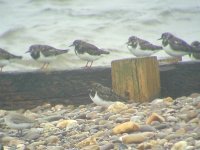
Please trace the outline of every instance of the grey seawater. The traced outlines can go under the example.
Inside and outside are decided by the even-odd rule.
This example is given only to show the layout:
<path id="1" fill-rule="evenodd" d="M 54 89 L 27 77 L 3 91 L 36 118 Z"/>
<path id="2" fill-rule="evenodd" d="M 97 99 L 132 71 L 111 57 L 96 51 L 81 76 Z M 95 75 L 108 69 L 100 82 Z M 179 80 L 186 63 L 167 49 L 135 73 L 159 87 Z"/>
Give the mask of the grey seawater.
<path id="1" fill-rule="evenodd" d="M 9 65 L 5 67 L 5 71 L 26 71 L 38 69 L 42 64 L 38 63 L 31 59 L 29 55 L 25 54 L 31 44 L 47 44 L 61 49 L 65 49 L 76 39 L 82 39 L 94 44 L 101 48 L 108 49 L 112 52 L 110 55 L 103 57 L 94 62 L 94 66 L 102 66 L 109 65 L 112 60 L 130 57 L 134 57 L 128 50 L 125 43 L 126 43 L 129 36 L 134 35 L 138 36 L 158 45 L 162 43 L 157 40 L 163 32 L 171 32 L 187 41 L 189 43 L 195 40 L 200 40 L 200 1 L 196 0 L 191 0 L 187 1 L 179 0 L 174 1 L 170 0 L 161 1 L 161 0 L 112 0 L 88 0 L 86 1 L 80 0 L 20 0 L 14 1 L 0 0 L 0 13 L 1 17 L 0 24 L 0 47 L 5 49 L 15 54 L 23 56 L 23 60 L 10 63 Z M 50 65 L 50 69 L 69 69 L 78 68 L 84 66 L 85 62 L 79 59 L 75 54 L 72 47 L 69 53 L 59 57 Z M 162 51 L 154 54 L 159 57 L 170 57 Z M 187 55 L 183 59 L 188 60 Z"/>

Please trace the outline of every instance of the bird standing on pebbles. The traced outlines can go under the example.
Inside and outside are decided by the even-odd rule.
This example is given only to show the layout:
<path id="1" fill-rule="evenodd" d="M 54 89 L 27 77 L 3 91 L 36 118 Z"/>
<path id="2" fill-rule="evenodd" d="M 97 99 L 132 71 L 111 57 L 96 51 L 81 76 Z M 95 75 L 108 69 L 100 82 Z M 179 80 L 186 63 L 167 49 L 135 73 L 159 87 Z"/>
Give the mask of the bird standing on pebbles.
<path id="1" fill-rule="evenodd" d="M 1 48 L 0 49 L 0 72 L 2 72 L 4 65 L 5 67 L 8 63 L 9 65 L 10 60 L 17 59 L 22 59 L 22 56 L 17 56 L 8 52 L 5 50 Z"/>
<path id="2" fill-rule="evenodd" d="M 92 83 L 91 85 L 91 89 L 89 91 L 89 95 L 92 101 L 97 105 L 103 106 L 104 107 L 108 107 L 112 104 L 118 101 L 124 102 L 128 101 L 128 99 L 118 95 L 119 94 L 117 94 L 111 89 L 102 85 L 99 83 Z"/>
<path id="3" fill-rule="evenodd" d="M 109 54 L 109 52 L 107 51 L 103 51 L 105 50 L 100 49 L 94 45 L 91 44 L 81 40 L 75 40 L 71 46 L 70 44 L 70 47 L 73 46 L 75 47 L 75 54 L 81 59 L 87 61 L 86 66 L 85 64 L 86 69 L 88 67 L 90 68 L 92 66 L 93 62 L 94 61 L 98 59 L 104 54 Z M 88 66 L 88 63 L 91 62 L 90 66 Z"/>
<path id="4" fill-rule="evenodd" d="M 57 49 L 53 47 L 46 45 L 32 45 L 28 48 L 30 49 L 25 53 L 30 53 L 31 56 L 34 60 L 39 61 L 43 63 L 43 67 L 42 65 L 41 69 L 47 69 L 47 68 L 49 64 L 52 60 L 56 59 L 56 56 L 59 55 L 63 54 L 68 52 L 68 49 L 64 50 Z"/>
<path id="5" fill-rule="evenodd" d="M 131 38 L 130 36 L 127 43 L 126 43 L 128 48 L 132 54 L 136 56 L 137 57 L 141 57 L 153 55 L 154 53 L 158 52 L 158 51 L 163 49 L 162 46 L 160 46 L 154 45 L 147 41 L 139 38 L 135 36 L 131 36 Z"/>
<path id="6" fill-rule="evenodd" d="M 8 127 L 13 129 L 17 129 L 19 136 L 22 136 L 22 131 L 23 129 L 27 129 L 31 128 L 34 124 L 34 121 L 18 113 L 12 112 L 10 112 L 4 117 L 5 123 Z"/>

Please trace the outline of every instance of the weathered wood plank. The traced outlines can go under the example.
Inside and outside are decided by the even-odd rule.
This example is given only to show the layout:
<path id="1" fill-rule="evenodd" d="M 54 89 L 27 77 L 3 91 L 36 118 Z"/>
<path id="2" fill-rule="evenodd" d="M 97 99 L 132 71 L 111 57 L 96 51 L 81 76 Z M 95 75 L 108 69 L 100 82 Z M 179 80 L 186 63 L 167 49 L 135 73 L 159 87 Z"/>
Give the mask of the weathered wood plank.
<path id="1" fill-rule="evenodd" d="M 111 79 L 111 68 L 94 67 L 88 70 L 83 69 L 58 71 L 52 71 L 48 73 L 44 72 L 6 72 L 0 73 L 0 109 L 9 109 L 26 108 L 30 108 L 45 102 L 55 103 L 76 104 L 83 104 L 92 103 L 88 95 L 88 90 L 90 81 L 94 81 L 99 82 L 104 85 L 110 87 L 112 86 Z M 170 96 L 174 98 L 181 96 L 185 96 L 189 95 L 194 92 L 200 92 L 200 62 L 181 62 L 181 63 L 166 65 L 160 65 L 161 93 L 161 97 Z"/>
<path id="2" fill-rule="evenodd" d="M 128 97 L 130 101 L 131 100 L 137 102 L 147 102 L 160 96 L 160 78 L 158 64 L 156 57 L 144 57 L 142 58 L 134 58 L 118 60 L 112 62 L 112 84 L 113 90 L 117 93 L 122 96 Z"/>
<path id="3" fill-rule="evenodd" d="M 88 96 L 88 91 L 89 87 L 91 81 L 97 81 L 106 86 L 111 86 L 111 75 L 110 77 L 111 72 L 110 68 L 101 68 L 97 68 L 89 69 L 83 69 L 67 71 L 38 72 L 14 73 L 0 73 L 0 107 L 6 108 L 23 107 L 23 106 L 28 107 L 32 107 L 36 104 L 37 105 L 42 102 L 62 103 L 73 104 L 86 104 L 92 102 Z"/>

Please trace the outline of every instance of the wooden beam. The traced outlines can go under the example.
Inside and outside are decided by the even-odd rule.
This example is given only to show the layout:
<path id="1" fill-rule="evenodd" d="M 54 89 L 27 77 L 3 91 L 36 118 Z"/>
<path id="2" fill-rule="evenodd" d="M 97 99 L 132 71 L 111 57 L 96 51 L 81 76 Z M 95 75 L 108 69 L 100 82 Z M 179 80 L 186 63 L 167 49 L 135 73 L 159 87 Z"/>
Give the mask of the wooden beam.
<path id="1" fill-rule="evenodd" d="M 10 109 L 27 108 L 31 108 L 46 102 L 54 104 L 75 104 L 73 105 L 87 104 L 92 102 L 88 95 L 88 90 L 90 87 L 90 81 L 98 82 L 108 87 L 112 87 L 111 78 L 111 68 L 94 67 L 89 69 L 64 70 L 60 71 L 42 72 L 38 71 L 28 72 L 4 72 L 0 73 L 0 109 Z M 182 96 L 187 96 L 195 92 L 200 92 L 200 62 L 179 62 L 179 63 L 167 65 L 159 65 L 160 73 L 161 93 L 161 97 L 171 96 L 172 98 L 176 98 Z"/>

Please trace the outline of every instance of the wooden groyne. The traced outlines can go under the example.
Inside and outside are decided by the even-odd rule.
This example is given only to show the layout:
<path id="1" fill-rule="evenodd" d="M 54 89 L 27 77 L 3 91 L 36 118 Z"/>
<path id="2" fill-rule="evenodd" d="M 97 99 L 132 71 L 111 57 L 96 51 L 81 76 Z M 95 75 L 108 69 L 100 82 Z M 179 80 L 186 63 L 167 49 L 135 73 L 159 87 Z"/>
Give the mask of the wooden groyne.
<path id="1" fill-rule="evenodd" d="M 91 103 L 91 101 L 88 95 L 88 90 L 90 87 L 90 82 L 93 81 L 101 83 L 106 86 L 111 87 L 112 85 L 111 72 L 111 68 L 92 67 L 94 68 L 88 69 L 66 70 L 62 71 L 58 71 L 44 72 L 40 71 L 32 72 L 6 72 L 0 73 L 0 109 L 7 109 L 30 108 L 39 105 L 45 102 L 49 102 L 55 104 L 59 103 L 70 104 L 75 104 L 75 105 Z M 170 96 L 174 98 L 182 96 L 187 96 L 195 92 L 200 92 L 200 62 L 182 62 L 177 64 L 161 65 L 159 66 L 160 76 L 160 87 L 161 85 L 160 97 L 165 97 Z"/>

